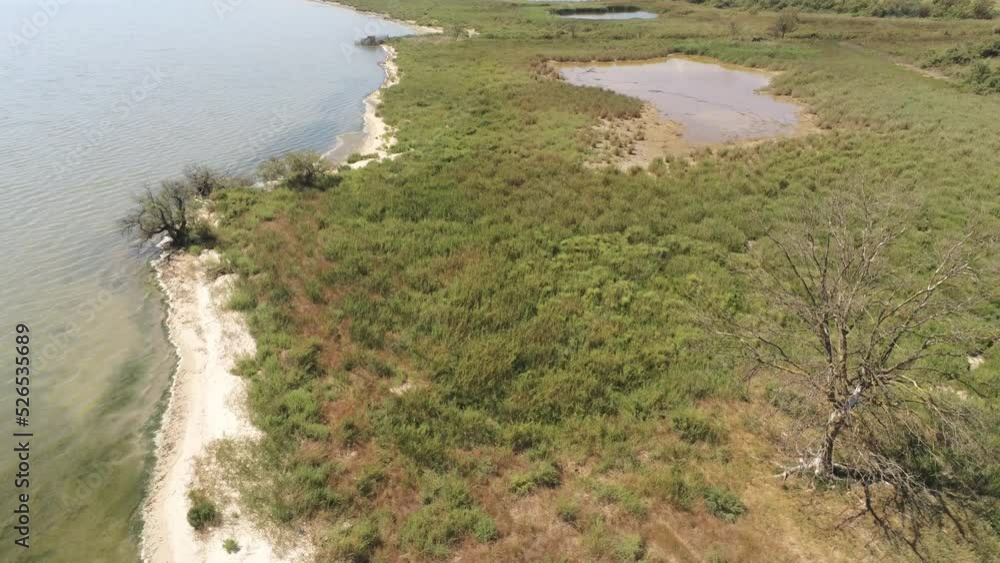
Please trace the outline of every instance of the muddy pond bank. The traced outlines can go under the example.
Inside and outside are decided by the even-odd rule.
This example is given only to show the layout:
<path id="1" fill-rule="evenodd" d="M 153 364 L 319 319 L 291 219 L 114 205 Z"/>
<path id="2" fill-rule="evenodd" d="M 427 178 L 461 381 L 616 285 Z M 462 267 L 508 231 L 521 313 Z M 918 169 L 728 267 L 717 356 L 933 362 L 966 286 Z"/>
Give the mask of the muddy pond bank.
<path id="1" fill-rule="evenodd" d="M 788 98 L 774 96 L 764 92 L 777 73 L 726 64 L 706 58 L 672 56 L 667 58 L 645 61 L 605 63 L 563 63 L 556 66 L 560 76 L 569 83 L 578 86 L 603 88 L 644 101 L 647 105 L 639 118 L 602 123 L 598 130 L 606 138 L 594 148 L 614 151 L 608 160 L 627 165 L 644 164 L 659 156 L 682 155 L 699 148 L 748 143 L 802 135 L 815 130 L 814 120 L 805 107 Z"/>

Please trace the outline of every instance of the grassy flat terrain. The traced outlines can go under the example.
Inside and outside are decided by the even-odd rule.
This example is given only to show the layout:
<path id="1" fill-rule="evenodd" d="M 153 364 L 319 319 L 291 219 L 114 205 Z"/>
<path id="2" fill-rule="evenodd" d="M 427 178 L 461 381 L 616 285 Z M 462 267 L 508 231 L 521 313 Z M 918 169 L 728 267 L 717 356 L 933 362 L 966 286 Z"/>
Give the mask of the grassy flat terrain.
<path id="1" fill-rule="evenodd" d="M 936 240 L 959 236 L 972 217 L 995 230 L 1000 222 L 1000 95 L 979 93 L 967 76 L 984 55 L 921 68 L 938 55 L 996 40 L 990 21 L 879 19 L 810 14 L 782 41 L 766 33 L 776 16 L 662 1 L 628 2 L 661 16 L 654 20 L 584 22 L 560 19 L 544 4 L 478 0 L 352 0 L 351 5 L 445 28 L 444 35 L 393 40 L 403 80 L 385 93 L 381 114 L 398 132 L 400 158 L 343 173 L 340 185 L 325 191 L 222 191 L 215 196 L 223 251 L 243 281 L 232 305 L 248 313 L 260 353 L 241 368 L 250 380 L 253 417 L 268 437 L 264 461 L 276 487 L 254 489 L 259 506 L 281 521 L 312 522 L 322 531 L 322 560 L 492 560 L 827 561 L 916 559 L 908 545 L 888 541 L 864 517 L 844 522 L 861 501 L 849 488 L 818 488 L 807 480 L 774 480 L 789 405 L 765 378 L 747 382 L 744 369 L 698 320 L 698 302 L 725 304 L 765 316 L 770 305 L 749 298 L 746 280 L 733 273 L 751 242 L 803 205 L 858 184 L 916 207 L 917 223 L 892 260 L 920 269 Z M 702 55 L 730 63 L 783 71 L 771 88 L 808 106 L 822 131 L 805 137 L 709 151 L 635 170 L 592 169 L 594 129 L 602 120 L 638 117 L 641 102 L 609 92 L 573 87 L 550 75 L 548 61 L 647 59 L 674 53 Z M 923 534 L 919 553 L 932 560 L 969 561 L 995 559 L 1000 541 L 986 519 L 964 522 L 965 539 L 945 520 Z M 975 373 L 986 409 L 1000 402 L 1000 358 L 992 347 Z M 983 490 L 1000 495 L 1000 459 L 982 470 Z M 979 311 L 983 324 L 1000 321 L 1000 300 Z"/>

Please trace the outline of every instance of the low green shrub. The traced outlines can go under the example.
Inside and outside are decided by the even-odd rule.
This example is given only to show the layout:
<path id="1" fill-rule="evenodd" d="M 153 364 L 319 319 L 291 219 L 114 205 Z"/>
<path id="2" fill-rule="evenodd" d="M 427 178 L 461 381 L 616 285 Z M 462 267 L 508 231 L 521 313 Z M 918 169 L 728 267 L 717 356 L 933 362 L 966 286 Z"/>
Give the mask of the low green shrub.
<path id="1" fill-rule="evenodd" d="M 646 551 L 646 544 L 642 537 L 636 534 L 629 534 L 620 538 L 614 550 L 617 560 L 624 562 L 629 562 L 640 561 L 645 557 Z"/>
<path id="2" fill-rule="evenodd" d="M 966 83 L 970 85 L 975 92 L 981 94 L 987 94 L 1000 93 L 1000 70 L 995 69 L 988 63 L 981 61 L 974 64 L 966 79 Z"/>
<path id="3" fill-rule="evenodd" d="M 412 548 L 424 555 L 441 558 L 446 557 L 451 547 L 469 535 L 481 542 L 492 541 L 499 536 L 493 519 L 481 508 L 476 505 L 465 483 L 456 477 L 432 477 L 423 492 L 424 506 L 409 515 L 404 522 L 400 535 L 400 543 L 403 548 Z"/>
<path id="4" fill-rule="evenodd" d="M 371 519 L 366 519 L 360 521 L 336 527 L 324 546 L 325 555 L 335 561 L 348 561 L 354 563 L 364 563 L 370 561 L 374 552 L 382 543 L 377 523 Z"/>
<path id="5" fill-rule="evenodd" d="M 703 495 L 708 511 L 715 516 L 728 522 L 734 522 L 746 512 L 746 507 L 740 498 L 735 494 L 725 489 L 710 486 L 705 488 Z"/>
<path id="6" fill-rule="evenodd" d="M 191 505 L 187 513 L 187 520 L 190 526 L 198 531 L 202 531 L 210 527 L 217 525 L 221 522 L 221 516 L 216 506 L 203 492 L 196 490 L 191 490 L 188 495 Z"/>
<path id="7" fill-rule="evenodd" d="M 229 538 L 223 541 L 223 549 L 229 554 L 233 554 L 239 552 L 241 548 L 237 542 L 233 538 Z"/>
<path id="8" fill-rule="evenodd" d="M 548 462 L 544 462 L 539 464 L 531 470 L 523 473 L 516 474 L 511 478 L 510 487 L 511 492 L 518 495 L 526 495 L 534 491 L 539 488 L 554 488 L 559 486 L 561 482 L 561 473 L 559 469 L 555 464 Z"/>
<path id="9" fill-rule="evenodd" d="M 281 182 L 294 189 L 330 187 L 326 184 L 335 184 L 339 181 L 339 177 L 331 176 L 332 166 L 324 157 L 313 151 L 300 151 L 286 154 L 279 157 L 273 157 L 262 163 L 258 168 L 258 174 L 263 180 L 273 182 Z"/>

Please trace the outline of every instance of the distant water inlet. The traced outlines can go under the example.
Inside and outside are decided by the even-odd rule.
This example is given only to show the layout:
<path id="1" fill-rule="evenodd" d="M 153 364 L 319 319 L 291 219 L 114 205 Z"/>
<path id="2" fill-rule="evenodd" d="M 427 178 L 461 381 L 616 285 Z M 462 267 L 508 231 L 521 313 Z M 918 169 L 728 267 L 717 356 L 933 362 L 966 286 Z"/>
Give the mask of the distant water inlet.
<path id="1" fill-rule="evenodd" d="M 562 8 L 552 10 L 552 12 L 560 17 L 574 19 L 607 20 L 650 19 L 654 19 L 658 16 L 652 12 L 641 11 L 638 7 L 630 6 L 610 6 L 604 7 Z"/>
<path id="2" fill-rule="evenodd" d="M 683 126 L 682 139 L 693 144 L 708 144 L 750 140 L 789 135 L 795 132 L 799 123 L 799 105 L 779 100 L 759 91 L 769 85 L 771 77 L 766 73 L 677 57 L 662 61 L 638 64 L 594 64 L 563 66 L 560 73 L 570 84 L 603 88 L 650 102 L 668 119 Z"/>

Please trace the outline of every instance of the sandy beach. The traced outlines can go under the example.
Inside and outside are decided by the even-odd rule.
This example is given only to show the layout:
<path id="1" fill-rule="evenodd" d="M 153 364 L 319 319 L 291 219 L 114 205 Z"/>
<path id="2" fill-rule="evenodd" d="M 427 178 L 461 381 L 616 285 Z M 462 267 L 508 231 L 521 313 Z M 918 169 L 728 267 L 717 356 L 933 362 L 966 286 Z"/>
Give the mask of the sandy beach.
<path id="1" fill-rule="evenodd" d="M 355 152 L 368 158 L 349 164 L 353 168 L 362 167 L 374 160 L 379 160 L 391 158 L 391 149 L 397 142 L 394 129 L 388 126 L 382 117 L 378 115 L 378 109 L 381 104 L 383 91 L 393 86 L 399 82 L 399 71 L 395 62 L 396 52 L 393 47 L 383 45 L 386 55 L 386 59 L 381 65 L 385 71 L 386 77 L 381 86 L 364 100 L 365 108 L 363 132 L 363 139 Z"/>
<path id="2" fill-rule="evenodd" d="M 225 305 L 235 277 L 229 275 L 211 279 L 205 272 L 219 258 L 213 251 L 205 251 L 198 257 L 179 252 L 154 264 L 159 282 L 170 304 L 167 325 L 170 338 L 177 350 L 178 363 L 171 389 L 170 401 L 156 439 L 157 460 L 143 512 L 142 559 L 148 563 L 291 562 L 306 560 L 311 549 L 308 543 L 296 547 L 292 553 L 279 553 L 264 534 L 244 518 L 237 516 L 239 507 L 225 506 L 221 527 L 197 534 L 185 519 L 189 508 L 188 492 L 195 477 L 196 462 L 212 444 L 221 439 L 256 439 L 260 433 L 251 423 L 246 412 L 246 383 L 232 372 L 237 359 L 255 353 L 255 345 L 242 314 L 227 310 Z M 224 552 L 223 542 L 231 537 L 241 548 L 235 555 Z"/>

